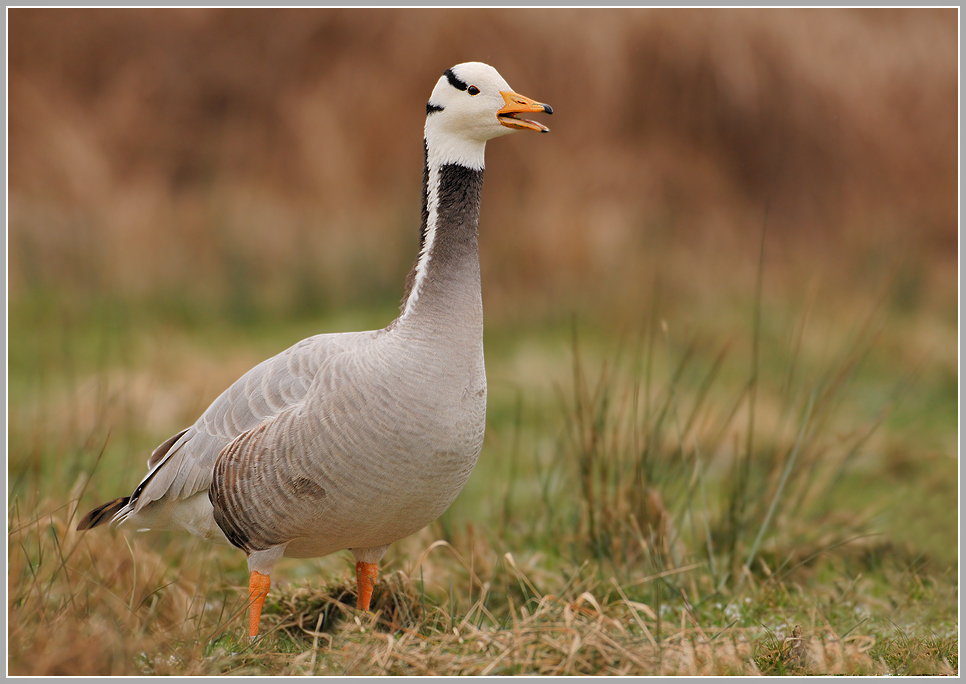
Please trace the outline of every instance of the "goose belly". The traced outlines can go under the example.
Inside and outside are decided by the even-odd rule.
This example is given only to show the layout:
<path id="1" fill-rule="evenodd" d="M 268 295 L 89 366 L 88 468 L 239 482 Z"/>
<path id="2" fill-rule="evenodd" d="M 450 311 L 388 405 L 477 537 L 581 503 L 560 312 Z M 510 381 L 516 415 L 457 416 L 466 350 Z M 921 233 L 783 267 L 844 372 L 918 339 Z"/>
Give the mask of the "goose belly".
<path id="1" fill-rule="evenodd" d="M 320 487 L 313 496 L 305 497 L 308 518 L 312 523 L 303 527 L 287 546 L 285 555 L 292 557 L 317 557 L 348 548 L 366 548 L 386 545 L 416 532 L 438 518 L 453 502 L 467 481 L 477 461 L 482 445 L 485 422 L 485 391 L 473 401 L 463 399 L 459 418 L 444 430 L 428 430 L 419 437 L 398 440 L 394 449 L 386 449 L 384 440 L 376 448 L 359 450 L 348 463 L 323 459 L 314 469 L 308 464 L 306 470 L 315 469 L 313 483 Z"/>
<path id="2" fill-rule="evenodd" d="M 344 549 L 384 546 L 413 533 L 437 519 L 456 498 L 473 470 L 482 446 L 485 423 L 485 378 L 464 384 L 460 394 L 440 393 L 429 401 L 419 401 L 418 397 L 369 391 L 356 398 L 351 389 L 342 388 L 341 401 L 316 412 L 305 406 L 237 440 L 223 454 L 214 481 L 216 518 L 232 542 L 250 551 L 285 545 L 284 555 L 291 557 L 319 557 Z M 237 468 L 232 468 L 233 450 L 242 455 Z"/>
<path id="3" fill-rule="evenodd" d="M 292 512 L 296 515 L 304 515 L 303 522 L 289 532 L 285 555 L 291 557 L 316 557 L 351 548 L 368 548 L 386 545 L 416 532 L 438 518 L 453 502 L 468 478 L 476 461 L 478 451 L 471 453 L 435 452 L 424 460 L 433 468 L 396 468 L 390 477 L 333 483 L 327 492 L 323 486 L 306 496 L 304 492 L 307 488 L 304 482 L 297 482 L 294 488 L 303 492 L 294 498 Z"/>
<path id="4" fill-rule="evenodd" d="M 460 492 L 476 461 L 475 454 L 472 458 L 446 453 L 435 454 L 437 464 L 447 461 L 456 461 L 446 474 L 429 476 L 425 473 L 400 473 L 389 483 L 391 487 L 372 487 L 360 497 L 350 496 L 348 491 L 335 493 L 326 507 L 312 506 L 312 515 L 318 515 L 317 524 L 304 526 L 288 544 L 284 555 L 290 557 L 320 557 L 343 549 L 377 547 L 390 544 L 422 529 L 443 514 Z"/>

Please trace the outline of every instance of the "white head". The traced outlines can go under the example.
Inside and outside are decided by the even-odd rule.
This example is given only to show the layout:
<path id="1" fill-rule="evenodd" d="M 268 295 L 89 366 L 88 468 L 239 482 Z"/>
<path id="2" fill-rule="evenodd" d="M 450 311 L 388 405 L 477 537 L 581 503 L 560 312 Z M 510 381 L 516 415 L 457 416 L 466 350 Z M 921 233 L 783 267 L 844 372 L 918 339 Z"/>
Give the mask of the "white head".
<path id="1" fill-rule="evenodd" d="M 539 112 L 552 113 L 551 107 L 515 93 L 493 67 L 479 62 L 469 62 L 454 66 L 446 71 L 436 84 L 428 103 L 425 137 L 433 161 L 439 163 L 457 163 L 472 168 L 483 169 L 483 154 L 486 141 L 519 129 L 549 132 L 548 128 L 536 122 L 520 118 L 517 114 Z"/>

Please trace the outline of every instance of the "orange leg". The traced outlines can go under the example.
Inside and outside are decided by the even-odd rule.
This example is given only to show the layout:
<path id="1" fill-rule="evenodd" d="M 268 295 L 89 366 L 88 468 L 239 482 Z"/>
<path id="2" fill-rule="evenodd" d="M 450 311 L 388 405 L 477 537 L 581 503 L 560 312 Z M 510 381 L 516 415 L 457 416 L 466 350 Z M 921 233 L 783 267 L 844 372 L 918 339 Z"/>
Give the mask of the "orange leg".
<path id="1" fill-rule="evenodd" d="M 378 565 L 375 563 L 370 563 L 359 561 L 356 564 L 358 594 L 357 595 L 357 609 L 369 611 L 372 592 L 375 580 L 378 574 Z"/>
<path id="2" fill-rule="evenodd" d="M 265 575 L 253 570 L 250 575 L 250 622 L 249 629 L 250 639 L 254 640 L 258 634 L 261 614 L 262 609 L 271 584 L 269 575 Z"/>

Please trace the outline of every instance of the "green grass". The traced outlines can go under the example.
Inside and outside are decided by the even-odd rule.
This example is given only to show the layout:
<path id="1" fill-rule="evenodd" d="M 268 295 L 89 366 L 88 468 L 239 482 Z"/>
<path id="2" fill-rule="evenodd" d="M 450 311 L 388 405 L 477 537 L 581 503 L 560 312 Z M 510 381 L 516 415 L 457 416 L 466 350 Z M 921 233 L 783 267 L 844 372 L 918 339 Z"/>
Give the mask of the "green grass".
<path id="1" fill-rule="evenodd" d="M 955 375 L 939 364 L 896 363 L 905 311 L 887 307 L 843 322 L 836 311 L 806 314 L 752 301 L 699 325 L 683 324 L 653 296 L 640 319 L 618 324 L 593 312 L 525 321 L 489 319 L 486 340 L 489 386 L 488 431 L 481 460 L 463 493 L 440 521 L 389 548 L 376 591 L 373 616 L 356 614 L 349 555 L 279 564 L 264 615 L 262 640 L 251 647 L 245 637 L 244 554 L 176 534 L 74 533 L 77 511 L 131 490 L 152 447 L 192 420 L 219 391 L 252 364 L 313 332 L 380 327 L 393 317 L 393 303 L 321 321 L 267 312 L 239 320 L 188 302 L 133 302 L 33 295 L 11 300 L 8 435 L 8 659 L 10 674 L 164 675 L 251 674 L 934 674 L 958 672 Z"/>

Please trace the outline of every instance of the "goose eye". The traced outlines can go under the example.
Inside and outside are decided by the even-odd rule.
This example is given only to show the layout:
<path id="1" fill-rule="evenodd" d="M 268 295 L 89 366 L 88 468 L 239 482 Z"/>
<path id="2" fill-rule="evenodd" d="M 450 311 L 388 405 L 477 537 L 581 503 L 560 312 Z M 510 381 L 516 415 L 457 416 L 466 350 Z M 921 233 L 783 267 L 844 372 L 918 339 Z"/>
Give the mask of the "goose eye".
<path id="1" fill-rule="evenodd" d="M 472 96 L 478 95 L 480 93 L 480 89 L 473 85 L 472 85 L 467 88 L 467 92 Z"/>

